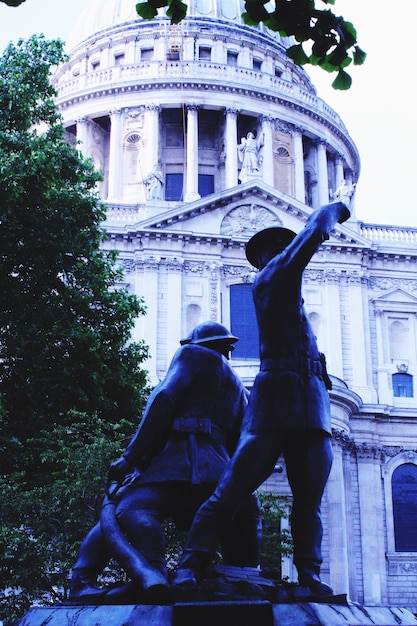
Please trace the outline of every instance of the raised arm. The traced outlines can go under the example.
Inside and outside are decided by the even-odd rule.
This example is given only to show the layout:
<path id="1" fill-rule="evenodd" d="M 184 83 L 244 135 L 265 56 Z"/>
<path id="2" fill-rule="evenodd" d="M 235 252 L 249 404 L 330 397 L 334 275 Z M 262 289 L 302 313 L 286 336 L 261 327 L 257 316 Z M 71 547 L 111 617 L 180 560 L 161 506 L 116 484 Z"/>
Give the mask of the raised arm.
<path id="1" fill-rule="evenodd" d="M 291 264 L 295 271 L 302 272 L 322 243 L 329 238 L 330 234 L 336 223 L 342 223 L 350 217 L 350 211 L 343 202 L 335 202 L 321 207 L 312 213 L 303 229 L 276 259 L 279 264 Z"/>

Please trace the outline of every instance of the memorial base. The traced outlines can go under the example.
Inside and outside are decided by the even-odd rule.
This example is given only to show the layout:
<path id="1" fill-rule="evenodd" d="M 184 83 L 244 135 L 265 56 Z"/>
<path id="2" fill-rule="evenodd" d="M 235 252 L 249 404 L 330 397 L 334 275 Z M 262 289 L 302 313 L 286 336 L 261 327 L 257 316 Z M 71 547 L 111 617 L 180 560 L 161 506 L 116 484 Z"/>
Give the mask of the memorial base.
<path id="1" fill-rule="evenodd" d="M 411 612 L 403 608 L 391 607 L 365 607 L 352 604 L 299 603 L 287 604 L 273 604 L 267 601 L 241 602 L 228 601 L 205 603 L 201 602 L 191 603 L 180 603 L 169 606 L 139 605 L 113 605 L 85 606 L 65 605 L 50 607 L 34 607 L 19 621 L 18 626 L 198 626 L 360 626 L 366 625 L 386 626 L 417 625 L 417 620 Z"/>
<path id="2" fill-rule="evenodd" d="M 348 602 L 346 594 L 321 597 L 313 596 L 310 589 L 265 576 L 258 568 L 242 568 L 226 566 L 215 566 L 207 577 L 200 581 L 198 588 L 192 591 L 173 589 L 172 605 L 142 604 L 135 593 L 132 597 L 120 595 L 118 604 L 114 595 L 108 595 L 104 592 L 99 604 L 93 605 L 85 598 L 71 604 L 64 604 L 51 607 L 34 607 L 19 621 L 18 626 L 236 626 L 384 626 L 417 625 L 417 618 L 405 608 L 376 606 L 365 607 Z"/>

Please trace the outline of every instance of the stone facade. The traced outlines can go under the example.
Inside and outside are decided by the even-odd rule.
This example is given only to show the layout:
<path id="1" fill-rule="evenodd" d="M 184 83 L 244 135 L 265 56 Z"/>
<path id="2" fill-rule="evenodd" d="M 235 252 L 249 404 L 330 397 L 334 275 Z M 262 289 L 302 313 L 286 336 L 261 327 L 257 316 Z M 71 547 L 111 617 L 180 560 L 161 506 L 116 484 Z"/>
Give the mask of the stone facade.
<path id="1" fill-rule="evenodd" d="M 360 166 L 359 153 L 340 117 L 318 97 L 305 70 L 294 66 L 284 55 L 289 42 L 260 28 L 249 28 L 242 23 L 240 1 L 189 2 L 189 18 L 174 28 L 163 15 L 148 23 L 137 18 L 133 0 L 92 0 L 81 18 L 68 45 L 69 61 L 56 71 L 57 100 L 68 135 L 104 174 L 98 190 L 107 210 L 108 247 L 119 251 L 127 289 L 144 298 L 148 314 L 137 321 L 133 339 L 145 339 L 151 354 L 147 367 L 153 384 L 163 377 L 179 341 L 197 323 L 211 318 L 239 331 L 242 347 L 232 363 L 249 389 L 257 370 L 256 329 L 248 301 L 255 270 L 245 260 L 244 245 L 253 233 L 274 223 L 299 232 L 313 209 L 329 201 L 342 183 L 349 188 L 358 181 Z M 352 219 L 335 229 L 304 274 L 304 300 L 334 382 L 331 394 L 335 459 L 324 502 L 324 576 L 339 594 L 347 592 L 351 600 L 367 605 L 400 605 L 417 611 L 417 404 L 414 390 L 417 373 L 417 288 L 416 255 L 417 230 L 358 222 L 353 208 Z M 285 473 L 272 475 L 264 487 L 288 494 Z M 294 576 L 290 561 L 282 567 L 291 580 Z M 250 156 L 248 139 L 255 141 Z"/>

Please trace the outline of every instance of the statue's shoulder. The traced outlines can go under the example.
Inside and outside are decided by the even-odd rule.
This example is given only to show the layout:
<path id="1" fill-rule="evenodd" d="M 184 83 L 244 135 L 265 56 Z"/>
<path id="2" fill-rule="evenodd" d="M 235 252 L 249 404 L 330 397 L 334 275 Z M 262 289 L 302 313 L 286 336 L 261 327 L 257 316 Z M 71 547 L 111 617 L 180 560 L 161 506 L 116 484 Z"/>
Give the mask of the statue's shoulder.
<path id="1" fill-rule="evenodd" d="M 197 344 L 186 344 L 179 349 L 174 357 L 180 362 L 192 363 L 195 366 L 211 363 L 216 363 L 222 360 L 221 355 L 217 352 L 204 346 Z"/>

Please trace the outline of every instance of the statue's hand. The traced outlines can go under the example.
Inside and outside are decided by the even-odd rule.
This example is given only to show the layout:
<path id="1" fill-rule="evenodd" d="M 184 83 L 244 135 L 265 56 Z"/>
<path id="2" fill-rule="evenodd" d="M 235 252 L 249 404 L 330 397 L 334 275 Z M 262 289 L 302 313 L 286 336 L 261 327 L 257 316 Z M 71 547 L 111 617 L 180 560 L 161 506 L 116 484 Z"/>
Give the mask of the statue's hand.
<path id="1" fill-rule="evenodd" d="M 116 461 L 111 464 L 109 471 L 108 484 L 114 483 L 115 482 L 121 485 L 126 475 L 132 472 L 132 466 L 126 458 L 122 456 Z"/>
<path id="2" fill-rule="evenodd" d="M 345 204 L 338 220 L 338 222 L 341 224 L 349 219 L 351 215 L 351 213 L 347 206 Z"/>

